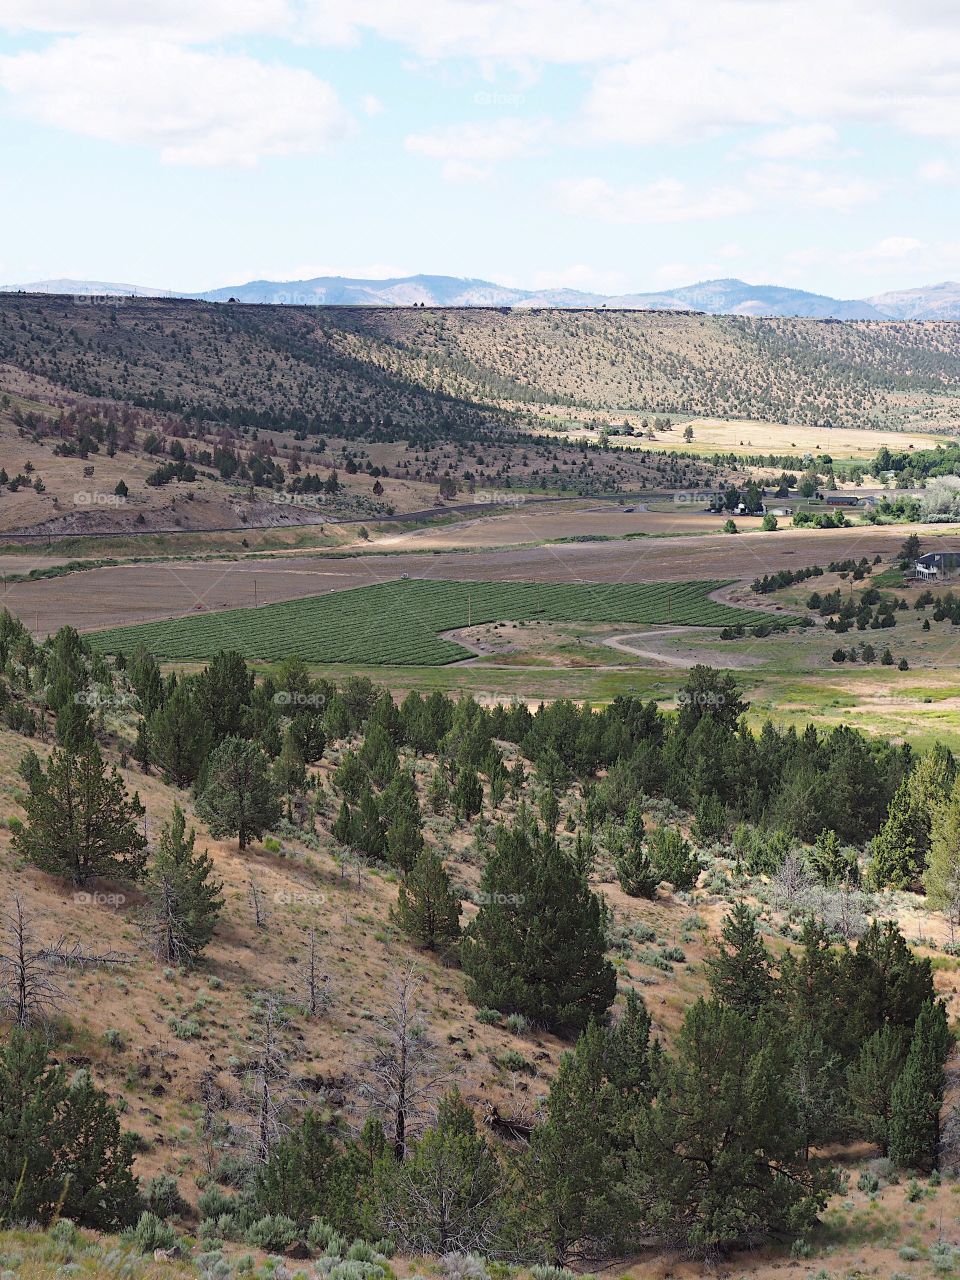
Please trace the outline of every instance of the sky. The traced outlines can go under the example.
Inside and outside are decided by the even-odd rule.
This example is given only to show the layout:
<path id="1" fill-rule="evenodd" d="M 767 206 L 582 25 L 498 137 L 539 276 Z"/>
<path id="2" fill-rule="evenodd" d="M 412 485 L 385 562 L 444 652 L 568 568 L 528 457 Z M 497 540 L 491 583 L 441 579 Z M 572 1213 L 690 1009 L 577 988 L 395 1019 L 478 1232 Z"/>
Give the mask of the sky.
<path id="1" fill-rule="evenodd" d="M 283 0 L 0 0 L 0 283 L 70 277 L 195 291 L 257 279 L 448 274 L 531 288 L 566 286 L 609 293 L 647 291 L 727 276 L 853 297 L 960 277 L 960 7 L 955 0 Z"/>

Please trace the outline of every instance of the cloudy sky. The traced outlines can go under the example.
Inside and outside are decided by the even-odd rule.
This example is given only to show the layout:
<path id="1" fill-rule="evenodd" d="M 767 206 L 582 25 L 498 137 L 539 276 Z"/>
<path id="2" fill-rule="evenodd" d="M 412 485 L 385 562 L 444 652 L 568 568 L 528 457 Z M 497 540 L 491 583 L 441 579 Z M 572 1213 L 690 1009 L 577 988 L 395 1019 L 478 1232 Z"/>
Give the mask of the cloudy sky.
<path id="1" fill-rule="evenodd" d="M 951 0 L 0 0 L 0 282 L 68 276 L 196 290 L 258 278 L 439 273 L 479 277 L 522 286 L 567 285 L 610 292 L 659 288 L 720 276 L 789 284 L 846 297 L 960 277 L 960 10 Z"/>

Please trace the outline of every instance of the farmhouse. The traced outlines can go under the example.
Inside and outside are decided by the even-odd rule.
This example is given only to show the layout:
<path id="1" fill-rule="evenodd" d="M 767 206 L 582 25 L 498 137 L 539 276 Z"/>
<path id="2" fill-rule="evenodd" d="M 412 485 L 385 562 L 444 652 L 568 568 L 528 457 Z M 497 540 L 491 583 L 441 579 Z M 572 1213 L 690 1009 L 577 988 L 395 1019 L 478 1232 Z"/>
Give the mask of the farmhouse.
<path id="1" fill-rule="evenodd" d="M 933 580 L 940 580 L 949 576 L 960 564 L 960 553 L 930 552 L 919 557 L 914 563 L 913 576 L 917 579 L 926 581 Z"/>

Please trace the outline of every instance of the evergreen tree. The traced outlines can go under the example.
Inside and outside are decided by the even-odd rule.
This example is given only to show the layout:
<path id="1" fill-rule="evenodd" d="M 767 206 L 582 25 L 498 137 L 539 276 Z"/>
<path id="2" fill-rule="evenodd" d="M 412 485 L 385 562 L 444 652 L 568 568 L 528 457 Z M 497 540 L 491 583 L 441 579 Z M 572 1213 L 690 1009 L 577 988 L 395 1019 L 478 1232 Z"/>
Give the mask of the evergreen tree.
<path id="1" fill-rule="evenodd" d="M 845 854 L 836 832 L 832 830 L 824 830 L 817 837 L 809 856 L 809 862 L 813 871 L 821 882 L 827 885 L 835 885 L 853 880 L 856 876 L 856 860 Z"/>
<path id="2" fill-rule="evenodd" d="M 947 799 L 935 806 L 931 822 L 931 835 L 927 868 L 924 875 L 924 886 L 931 906 L 944 912 L 949 920 L 953 939 L 956 927 L 960 922 L 960 782 L 956 782 Z"/>
<path id="3" fill-rule="evenodd" d="M 253 673 L 249 671 L 242 656 L 238 652 L 222 650 L 195 680 L 194 693 L 197 705 L 214 747 L 226 738 L 244 736 L 244 724 L 254 685 Z"/>
<path id="4" fill-rule="evenodd" d="M 846 993 L 848 1030 L 855 1043 L 862 1043 L 885 1023 L 906 1028 L 913 1027 L 925 1002 L 934 998 L 934 992 L 930 959 L 915 957 L 899 929 L 892 921 L 873 921 L 859 940 L 855 952 L 843 952 L 843 980 Z"/>
<path id="5" fill-rule="evenodd" d="M 473 1113 L 455 1088 L 440 1100 L 436 1123 L 410 1145 L 405 1161 L 381 1160 L 375 1171 L 380 1223 L 406 1252 L 444 1254 L 487 1253 L 498 1240 L 504 1210 L 504 1177 L 495 1154 L 484 1136 L 478 1133 Z"/>
<path id="6" fill-rule="evenodd" d="M 132 1171 L 134 1138 L 121 1132 L 116 1111 L 83 1071 L 68 1085 L 63 1067 L 49 1061 L 44 1041 L 16 1029 L 0 1047 L 0 1219 L 7 1224 L 35 1220 L 44 1225 L 61 1216 L 96 1230 L 115 1230 L 134 1221 L 140 1209 L 138 1185 Z"/>
<path id="7" fill-rule="evenodd" d="M 936 1164 L 940 1137 L 940 1117 L 945 1087 L 944 1066 L 950 1043 L 945 1007 L 941 1001 L 928 1001 L 922 1008 L 916 1021 L 905 1065 L 893 1089 L 891 1103 L 889 1152 L 892 1160 L 900 1167 L 915 1168 Z"/>
<path id="8" fill-rule="evenodd" d="M 307 772 L 297 739 L 289 726 L 284 735 L 280 754 L 273 766 L 273 774 L 276 785 L 281 794 L 286 795 L 287 805 L 287 820 L 291 820 L 291 798 L 294 793 L 302 793 L 307 787 Z"/>
<path id="9" fill-rule="evenodd" d="M 628 1219 L 615 1153 L 616 1110 L 614 1093 L 606 1077 L 606 1038 L 602 1029 L 591 1020 L 572 1051 L 562 1057 L 545 1105 L 543 1120 L 535 1127 L 522 1169 L 522 1184 L 528 1200 L 523 1222 L 543 1251 L 547 1263 L 562 1268 L 578 1252 L 591 1256 L 611 1252 Z"/>
<path id="10" fill-rule="evenodd" d="M 383 858 L 386 852 L 386 832 L 378 804 L 369 786 L 365 786 L 360 796 L 359 803 L 354 815 L 354 846 L 373 860 Z"/>
<path id="11" fill-rule="evenodd" d="M 651 1225 L 697 1249 L 710 1249 L 784 1230 L 796 1234 L 812 1224 L 831 1190 L 831 1178 L 803 1159 L 803 1138 L 788 1092 L 783 1048 L 774 1028 L 722 1004 L 699 1001 L 687 1012 L 673 1056 L 662 1058 L 657 1072 L 655 1100 L 638 1132 L 638 1197 L 649 1206 Z"/>
<path id="12" fill-rule="evenodd" d="M 774 989 L 770 955 L 757 929 L 756 917 L 743 902 L 737 902 L 723 923 L 720 942 L 707 961 L 708 978 L 714 997 L 726 1006 L 751 1019 L 756 1019 L 764 1008 L 769 1007 Z"/>
<path id="13" fill-rule="evenodd" d="M 213 877 L 213 864 L 208 854 L 195 852 L 195 830 L 187 832 L 185 816 L 179 805 L 175 805 L 171 821 L 164 826 L 149 870 L 146 887 L 149 905 L 148 929 L 156 954 L 164 963 L 188 966 L 195 964 L 212 937 L 223 906 L 222 883 Z"/>
<path id="14" fill-rule="evenodd" d="M 621 889 L 630 896 L 654 899 L 660 877 L 642 843 L 632 843 L 615 858 L 615 869 Z"/>
<path id="15" fill-rule="evenodd" d="M 367 733 L 359 753 L 360 761 L 374 782 L 383 788 L 398 771 L 399 763 L 396 747 L 391 736 L 382 723 L 375 722 L 368 727 Z"/>
<path id="16" fill-rule="evenodd" d="M 215 837 L 237 835 L 240 851 L 244 850 L 252 839 L 259 839 L 264 832 L 276 826 L 282 812 L 263 752 L 256 744 L 236 737 L 227 737 L 216 747 L 210 758 L 206 785 L 196 804 L 197 813 L 207 824 Z"/>
<path id="17" fill-rule="evenodd" d="M 424 843 L 421 828 L 417 820 L 407 811 L 401 810 L 394 813 L 386 834 L 386 844 L 390 864 L 406 875 L 412 871 L 424 847 Z"/>
<path id="18" fill-rule="evenodd" d="M 146 720 L 141 717 L 138 721 L 136 738 L 132 753 L 133 757 L 145 771 L 149 772 L 151 762 L 149 738 Z"/>
<path id="19" fill-rule="evenodd" d="M 680 831 L 674 828 L 658 827 L 651 831 L 648 844 L 649 856 L 657 876 L 657 881 L 666 880 L 678 890 L 686 890 L 692 887 L 700 870 L 699 858 L 688 841 L 684 839 Z"/>
<path id="20" fill-rule="evenodd" d="M 827 1043 L 815 1026 L 805 1023 L 791 1029 L 787 1048 L 788 1068 L 787 1089 L 797 1120 L 804 1158 L 809 1158 L 811 1147 L 831 1140 L 836 1136 L 843 1113 L 845 1098 L 842 1085 L 842 1058 Z"/>
<path id="21" fill-rule="evenodd" d="M 209 726 L 194 695 L 191 683 L 185 680 L 180 682 L 150 716 L 147 724 L 150 757 L 168 782 L 183 788 L 195 781 L 210 751 L 212 738 Z"/>
<path id="22" fill-rule="evenodd" d="M 592 1016 L 601 1017 L 615 998 L 616 973 L 605 955 L 606 909 L 553 839 L 534 827 L 531 833 L 519 822 L 512 830 L 501 827 L 481 879 L 481 909 L 465 931 L 461 958 L 468 981 L 468 995 L 475 1004 L 525 1014 L 533 1021 L 565 1034 L 581 1030 Z"/>
<path id="23" fill-rule="evenodd" d="M 131 659 L 127 669 L 129 681 L 139 701 L 142 715 L 147 719 L 163 702 L 163 682 L 159 666 L 151 653 L 142 646 L 138 646 Z"/>
<path id="24" fill-rule="evenodd" d="M 651 1021 L 649 1013 L 641 997 L 632 988 L 627 994 L 624 1010 L 618 1021 L 608 1030 L 605 1057 L 606 1074 L 617 1100 L 618 1119 L 622 1127 L 629 1130 L 637 1103 L 648 1100 L 652 1090 L 652 1076 L 660 1051 L 659 1042 L 650 1043 Z"/>
<path id="25" fill-rule="evenodd" d="M 145 812 L 137 794 L 129 798 L 117 768 L 107 769 L 97 746 L 91 741 L 76 755 L 64 750 L 53 751 L 44 770 L 32 750 L 21 760 L 20 771 L 29 787 L 24 803 L 28 821 L 14 832 L 13 849 L 43 871 L 82 884 L 94 876 L 139 878 L 146 860 L 146 840 L 136 825 Z"/>
<path id="26" fill-rule="evenodd" d="M 847 1072 L 847 1088 L 852 1121 L 857 1132 L 866 1140 L 877 1145 L 882 1156 L 888 1155 L 893 1091 L 904 1064 L 908 1038 L 905 1030 L 886 1024 L 875 1032 L 863 1045 L 857 1058 L 850 1065 Z"/>
<path id="27" fill-rule="evenodd" d="M 462 821 L 467 821 L 481 812 L 483 803 L 483 791 L 482 784 L 477 774 L 473 769 L 461 768 L 458 773 L 451 797 L 457 817 Z"/>
<path id="28" fill-rule="evenodd" d="M 438 853 L 428 845 L 421 851 L 411 872 L 400 885 L 397 905 L 392 915 L 400 929 L 429 950 L 442 949 L 457 939 L 460 933 L 460 902 L 452 887 L 449 876 Z"/>
<path id="29" fill-rule="evenodd" d="M 253 1193 L 258 1213 L 288 1217 L 304 1230 L 316 1216 L 328 1220 L 330 1190 L 335 1183 L 342 1159 L 322 1117 L 312 1110 L 308 1110 L 300 1125 L 282 1137 L 273 1149 L 266 1163 L 260 1166 L 255 1175 Z"/>

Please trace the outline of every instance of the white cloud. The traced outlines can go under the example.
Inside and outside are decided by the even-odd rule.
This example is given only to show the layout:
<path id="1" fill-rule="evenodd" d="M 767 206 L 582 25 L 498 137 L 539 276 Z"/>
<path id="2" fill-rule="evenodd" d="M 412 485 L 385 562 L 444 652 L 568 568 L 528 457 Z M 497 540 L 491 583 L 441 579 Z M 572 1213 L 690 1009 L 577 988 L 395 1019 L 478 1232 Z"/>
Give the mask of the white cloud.
<path id="1" fill-rule="evenodd" d="M 891 236 L 880 240 L 865 252 L 865 256 L 887 260 L 894 259 L 901 259 L 914 256 L 928 248 L 922 240 L 907 236 Z"/>
<path id="2" fill-rule="evenodd" d="M 357 41 L 368 31 L 403 45 L 424 59 L 467 59 L 477 63 L 540 66 L 551 63 L 590 66 L 597 71 L 587 98 L 584 125 L 589 135 L 605 141 L 639 143 L 683 141 L 711 136 L 739 125 L 784 130 L 812 125 L 881 124 L 919 135 L 953 137 L 960 131 L 960 43 L 957 39 L 955 5 L 937 0 L 907 4 L 902 0 L 716 0 L 711 4 L 696 0 L 528 0 L 304 0 L 305 27 L 318 42 Z"/>
<path id="3" fill-rule="evenodd" d="M 795 126 L 769 132 L 747 144 L 745 150 L 759 157 L 775 160 L 811 158 L 822 154 L 837 142 L 837 130 L 831 126 L 823 124 L 812 124 Z"/>
<path id="4" fill-rule="evenodd" d="M 557 194 L 567 211 L 580 216 L 613 223 L 677 223 L 715 219 L 745 214 L 767 208 L 790 207 L 822 208 L 844 213 L 874 197 L 877 191 L 869 184 L 856 180 L 847 180 L 817 171 L 783 166 L 767 166 L 741 176 L 737 182 L 699 189 L 669 177 L 641 186 L 618 188 L 600 178 L 592 177 L 563 181 L 557 184 Z"/>
<path id="5" fill-rule="evenodd" d="M 752 207 L 752 202 L 743 191 L 735 187 L 719 187 L 698 193 L 677 180 L 667 178 L 645 185 L 617 189 L 603 179 L 590 177 L 558 182 L 556 189 L 561 202 L 569 213 L 611 223 L 671 223 L 718 218 L 746 212 Z"/>
<path id="6" fill-rule="evenodd" d="M 142 144 L 157 148 L 164 163 L 193 165 L 252 165 L 263 157 L 319 151 L 350 134 L 353 126 L 331 87 L 305 70 L 265 64 L 243 55 L 200 52 L 158 40 L 90 37 L 59 40 L 41 51 L 0 58 L 0 81 L 20 110 L 44 123 L 90 137 L 123 144 Z"/>
<path id="7" fill-rule="evenodd" d="M 481 180 L 489 177 L 497 163 L 530 154 L 543 139 L 548 125 L 542 121 L 503 117 L 490 122 L 453 124 L 431 132 L 410 135 L 404 140 L 407 151 L 442 162 L 444 176 L 450 180 Z"/>
<path id="8" fill-rule="evenodd" d="M 383 113 L 385 109 L 381 100 L 373 94 L 366 94 L 362 100 L 362 109 L 367 116 L 372 118 Z"/>
<path id="9" fill-rule="evenodd" d="M 919 167 L 918 174 L 922 181 L 934 185 L 944 185 L 949 186 L 960 185 L 960 166 L 943 158 L 938 158 L 924 163 Z"/>
<path id="10" fill-rule="evenodd" d="M 199 41 L 219 38 L 227 35 L 260 32 L 278 34 L 290 28 L 292 15 L 286 0 L 127 0 L 1 0 L 0 5 L 0 28 L 64 34 L 83 34 L 102 33 L 112 35 L 133 32 L 150 32 L 180 41 Z"/>

